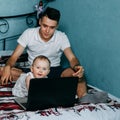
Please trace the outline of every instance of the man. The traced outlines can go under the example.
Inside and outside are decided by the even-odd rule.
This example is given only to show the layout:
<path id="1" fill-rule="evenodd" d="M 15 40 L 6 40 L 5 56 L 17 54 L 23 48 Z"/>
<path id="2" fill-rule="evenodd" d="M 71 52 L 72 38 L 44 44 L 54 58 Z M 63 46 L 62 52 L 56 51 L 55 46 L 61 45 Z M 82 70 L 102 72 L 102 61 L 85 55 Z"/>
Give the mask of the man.
<path id="1" fill-rule="evenodd" d="M 11 72 L 11 69 L 15 64 L 20 55 L 22 54 L 25 48 L 27 48 L 28 57 L 29 65 L 31 65 L 33 61 L 34 58 L 39 55 L 43 55 L 49 58 L 51 62 L 51 71 L 48 76 L 49 77 L 68 77 L 72 76 L 82 78 L 83 76 L 84 69 L 83 68 L 80 64 L 78 60 L 75 56 L 70 47 L 70 43 L 66 34 L 60 31 L 56 30 L 58 26 L 60 17 L 60 12 L 57 10 L 53 8 L 47 7 L 43 13 L 39 15 L 42 17 L 39 19 L 39 23 L 40 27 L 34 28 L 30 28 L 25 31 L 19 38 L 18 40 L 18 44 L 12 55 L 8 60 L 6 63 L 5 67 L 3 69 L 1 78 L 1 82 L 2 84 L 6 84 L 8 81 L 9 80 L 11 81 L 14 74 L 15 70 Z M 70 68 L 64 69 L 60 65 L 62 53 L 64 53 L 70 64 Z M 79 96 L 83 95 L 86 91 L 86 85 L 84 80 L 79 86 L 78 93 L 79 91 Z M 16 74 L 19 76 L 20 73 L 23 72 L 27 72 L 29 71 L 29 67 L 27 70 L 28 71 L 22 71 L 16 70 Z"/>

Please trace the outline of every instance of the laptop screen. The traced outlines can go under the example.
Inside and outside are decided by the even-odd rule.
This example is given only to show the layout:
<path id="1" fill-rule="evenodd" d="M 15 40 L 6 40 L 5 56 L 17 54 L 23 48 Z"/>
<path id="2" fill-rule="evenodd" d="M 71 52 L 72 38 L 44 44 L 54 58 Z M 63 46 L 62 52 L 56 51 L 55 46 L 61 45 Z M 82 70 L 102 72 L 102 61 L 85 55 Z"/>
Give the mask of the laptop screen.
<path id="1" fill-rule="evenodd" d="M 31 79 L 30 84 L 28 95 L 27 107 L 26 110 L 40 110 L 55 107 L 68 107 L 73 106 L 75 102 L 75 98 L 77 89 L 78 78 L 74 77 L 66 77 L 62 78 L 37 78 Z"/>

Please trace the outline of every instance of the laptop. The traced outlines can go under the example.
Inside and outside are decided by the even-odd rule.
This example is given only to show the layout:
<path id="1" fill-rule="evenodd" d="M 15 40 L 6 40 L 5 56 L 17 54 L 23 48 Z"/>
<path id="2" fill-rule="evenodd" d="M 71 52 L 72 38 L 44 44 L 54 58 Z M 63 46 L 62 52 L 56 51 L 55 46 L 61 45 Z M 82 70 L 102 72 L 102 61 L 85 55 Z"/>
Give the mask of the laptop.
<path id="1" fill-rule="evenodd" d="M 61 78 L 35 78 L 30 80 L 30 85 L 28 93 L 28 97 L 24 98 L 16 98 L 15 101 L 25 110 L 31 111 L 40 110 L 51 108 L 62 107 L 70 107 L 74 106 L 74 105 L 76 101 L 76 95 L 78 79 L 77 77 L 63 77 Z"/>

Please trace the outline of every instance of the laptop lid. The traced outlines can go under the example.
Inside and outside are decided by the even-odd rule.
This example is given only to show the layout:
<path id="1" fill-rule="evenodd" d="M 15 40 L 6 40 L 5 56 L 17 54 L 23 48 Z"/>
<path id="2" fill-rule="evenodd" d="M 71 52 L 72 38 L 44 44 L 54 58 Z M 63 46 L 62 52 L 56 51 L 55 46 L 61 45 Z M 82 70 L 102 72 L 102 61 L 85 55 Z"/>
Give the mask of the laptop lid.
<path id="1" fill-rule="evenodd" d="M 76 101 L 75 96 L 76 98 L 76 94 L 77 88 L 78 78 L 74 77 L 63 77 L 61 78 L 35 78 L 30 80 L 30 85 L 28 93 L 28 97 L 27 101 L 26 110 L 33 111 L 37 110 L 41 110 L 54 107 L 69 107 L 73 106 Z"/>
<path id="2" fill-rule="evenodd" d="M 17 104 L 20 105 L 21 108 L 25 110 L 26 110 L 27 100 L 29 98 L 25 97 L 17 97 L 14 99 Z"/>

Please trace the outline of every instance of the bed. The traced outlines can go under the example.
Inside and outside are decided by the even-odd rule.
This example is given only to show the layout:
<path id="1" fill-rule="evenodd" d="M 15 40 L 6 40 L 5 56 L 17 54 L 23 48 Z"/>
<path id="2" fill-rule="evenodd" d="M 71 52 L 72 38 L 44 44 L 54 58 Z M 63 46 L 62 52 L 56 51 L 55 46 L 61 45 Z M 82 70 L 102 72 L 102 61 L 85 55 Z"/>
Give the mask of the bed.
<path id="1" fill-rule="evenodd" d="M 66 119 L 73 120 L 120 120 L 120 103 L 119 99 L 115 99 L 113 96 L 109 95 L 109 99 L 107 103 L 102 103 L 94 104 L 92 103 L 76 104 L 72 107 L 64 108 L 60 108 L 54 109 L 56 108 L 51 108 L 43 110 L 31 111 L 26 111 L 21 108 L 15 101 L 15 96 L 12 95 L 12 87 L 14 86 L 15 82 L 11 83 L 6 84 L 8 85 L 0 85 L 0 120 L 14 120 L 18 119 L 23 120 L 58 120 L 68 120 Z M 0 51 L 0 65 L 3 66 L 8 58 L 9 58 L 13 51 Z M 26 67 L 27 63 L 27 54 L 25 53 L 21 55 L 17 62 L 16 66 L 19 67 L 19 66 Z M 88 85 L 88 89 L 91 90 L 92 90 L 101 91 L 93 86 Z"/>
<path id="2" fill-rule="evenodd" d="M 11 90 L 15 83 L 8 83 L 7 85 L 1 86 L 0 87 L 0 120 L 14 120 L 18 119 L 23 120 L 58 120 L 56 119 L 65 120 L 102 120 L 120 120 L 120 103 L 117 101 L 111 98 L 108 103 L 104 103 L 92 104 L 93 103 L 76 104 L 72 107 L 64 108 L 60 108 L 54 109 L 56 108 L 51 108 L 43 110 L 31 111 L 27 111 L 23 110 L 15 101 L 14 102 L 15 96 L 13 96 Z M 89 89 L 96 89 L 91 87 L 90 87 Z"/>
<path id="3" fill-rule="evenodd" d="M 8 85 L 0 85 L 0 120 L 40 120 L 68 120 L 66 119 L 73 120 L 120 120 L 120 100 L 110 95 L 109 94 L 109 99 L 107 103 L 102 103 L 94 104 L 92 103 L 76 104 L 72 107 L 64 108 L 51 108 L 43 110 L 31 111 L 26 111 L 21 108 L 14 100 L 16 97 L 12 95 L 12 87 L 14 86 L 15 82 L 11 83 L 6 84 Z M 0 51 L 0 65 L 3 66 L 8 58 L 9 58 L 13 51 Z M 26 67 L 27 65 L 27 54 L 25 53 L 21 55 L 17 62 L 16 67 Z M 88 85 L 88 89 L 90 90 L 101 91 L 93 86 Z"/>
<path id="4" fill-rule="evenodd" d="M 72 107 L 64 108 L 51 108 L 43 110 L 31 111 L 26 111 L 21 108 L 14 100 L 16 97 L 12 95 L 12 87 L 14 86 L 15 82 L 11 83 L 6 84 L 8 85 L 0 85 L 0 120 L 29 120 L 27 119 L 32 120 L 65 120 L 69 119 L 70 120 L 120 120 L 120 102 L 119 100 L 114 98 L 113 96 L 109 95 L 109 99 L 107 103 L 100 103 L 96 104 L 90 103 L 76 104 Z M 12 52 L 13 51 L 1 51 L 0 54 L 2 54 L 0 62 L 1 66 L 4 65 L 4 64 L 9 57 Z M 27 54 L 25 53 L 22 55 L 21 55 L 17 62 L 17 67 L 21 66 L 26 67 L 27 58 Z M 101 91 L 93 86 L 88 85 L 88 90 L 90 90 Z M 3 55 L 4 52 L 4 57 Z"/>

